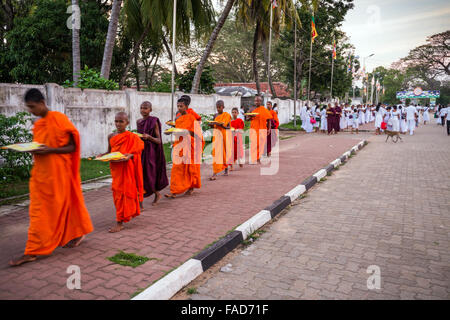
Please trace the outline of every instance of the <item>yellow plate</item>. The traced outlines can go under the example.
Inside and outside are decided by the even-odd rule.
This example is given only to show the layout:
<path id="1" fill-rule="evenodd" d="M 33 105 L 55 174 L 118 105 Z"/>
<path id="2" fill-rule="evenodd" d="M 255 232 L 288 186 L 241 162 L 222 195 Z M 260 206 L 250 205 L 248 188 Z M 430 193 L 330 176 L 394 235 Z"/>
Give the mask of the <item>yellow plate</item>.
<path id="1" fill-rule="evenodd" d="M 244 115 L 257 115 L 260 113 L 244 113 Z"/>
<path id="2" fill-rule="evenodd" d="M 143 134 L 134 132 L 138 137 L 143 137 Z"/>
<path id="3" fill-rule="evenodd" d="M 3 149 L 8 149 L 21 152 L 27 152 L 35 150 L 42 146 L 43 146 L 43 144 L 36 142 L 31 142 L 29 143 L 21 143 L 9 145 L 1 147 Z"/>
<path id="4" fill-rule="evenodd" d="M 174 127 L 175 123 L 174 121 L 167 121 L 166 124 L 169 125 L 173 125 Z"/>
<path id="5" fill-rule="evenodd" d="M 125 156 L 120 152 L 113 152 L 94 159 L 94 160 L 103 161 L 119 160 L 125 158 Z"/>

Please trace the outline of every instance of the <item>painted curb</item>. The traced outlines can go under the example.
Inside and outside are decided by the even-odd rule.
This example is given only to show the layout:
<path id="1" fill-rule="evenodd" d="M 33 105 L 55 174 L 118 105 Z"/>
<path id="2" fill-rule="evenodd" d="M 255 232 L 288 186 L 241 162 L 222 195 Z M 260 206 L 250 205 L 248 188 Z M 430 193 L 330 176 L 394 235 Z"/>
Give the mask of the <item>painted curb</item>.
<path id="1" fill-rule="evenodd" d="M 269 211 L 272 218 L 273 218 L 278 214 L 285 208 L 290 205 L 291 201 L 291 198 L 287 196 L 283 196 L 281 197 L 270 205 L 271 206 L 266 207 L 265 210 Z"/>
<path id="2" fill-rule="evenodd" d="M 337 168 L 341 163 L 346 161 L 354 150 L 355 152 L 367 145 L 367 140 L 362 140 L 339 158 L 333 161 L 324 168 L 321 169 L 285 194 L 270 205 L 240 225 L 233 231 L 223 237 L 209 247 L 204 249 L 194 257 L 183 264 L 172 272 L 156 282 L 131 300 L 168 300 L 185 286 L 220 260 L 227 254 L 237 247 L 245 239 L 254 232 L 269 222 L 278 214 L 287 207 L 301 195 L 306 192 L 315 185 L 318 181 Z"/>
<path id="3" fill-rule="evenodd" d="M 173 271 L 155 283 L 133 298 L 132 300 L 168 300 L 174 295 L 182 288 L 204 272 L 200 260 L 190 259 Z"/>
<path id="4" fill-rule="evenodd" d="M 234 230 L 242 232 L 243 240 L 247 239 L 248 236 L 264 225 L 272 219 L 272 217 L 269 211 L 267 210 L 263 210 L 245 222 Z"/>

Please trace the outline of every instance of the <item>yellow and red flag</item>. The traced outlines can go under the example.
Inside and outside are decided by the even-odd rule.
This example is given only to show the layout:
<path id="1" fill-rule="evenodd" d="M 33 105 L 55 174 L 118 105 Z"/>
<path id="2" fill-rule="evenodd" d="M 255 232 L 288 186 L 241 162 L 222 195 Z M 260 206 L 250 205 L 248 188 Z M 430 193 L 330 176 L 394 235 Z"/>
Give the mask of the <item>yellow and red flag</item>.
<path id="1" fill-rule="evenodd" d="M 318 34 L 316 30 L 314 17 L 312 14 L 311 28 L 311 32 L 312 42 L 314 42 L 314 40 L 318 35 Z"/>

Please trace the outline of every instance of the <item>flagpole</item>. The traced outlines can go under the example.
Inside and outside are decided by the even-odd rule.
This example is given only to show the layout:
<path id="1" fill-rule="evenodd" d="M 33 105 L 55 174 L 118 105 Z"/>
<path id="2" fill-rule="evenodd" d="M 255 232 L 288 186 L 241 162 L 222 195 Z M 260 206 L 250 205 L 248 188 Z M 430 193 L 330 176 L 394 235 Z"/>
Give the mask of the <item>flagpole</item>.
<path id="1" fill-rule="evenodd" d="M 268 84 L 270 87 L 270 71 L 271 53 L 272 34 L 272 30 L 273 12 L 273 0 L 272 0 L 270 4 L 270 9 L 271 7 L 270 14 L 270 22 L 269 39 L 268 58 L 267 70 Z"/>
<path id="2" fill-rule="evenodd" d="M 310 92 L 311 76 L 311 70 L 312 54 L 312 47 L 313 41 L 311 36 L 310 52 L 310 56 L 309 71 L 309 75 L 308 88 L 307 101 L 309 107 L 310 103 L 309 105 L 310 96 Z"/>
<path id="3" fill-rule="evenodd" d="M 297 96 L 297 78 L 296 80 L 297 72 L 296 64 L 297 62 L 297 57 L 296 53 L 297 47 L 297 37 L 296 20 L 294 15 L 294 129 L 296 126 L 296 116 Z"/>
<path id="4" fill-rule="evenodd" d="M 175 79 L 175 65 L 176 45 L 175 47 L 176 41 L 176 8 L 177 0 L 173 0 L 173 30 L 172 35 L 173 39 L 172 48 L 172 69 L 171 90 L 171 120 L 173 120 L 174 112 L 174 103 L 175 85 L 174 87 Z"/>
<path id="5" fill-rule="evenodd" d="M 333 36 L 333 45 L 332 60 L 332 64 L 331 77 L 331 81 L 330 96 L 330 100 L 334 99 L 333 98 L 332 93 L 333 85 L 333 81 L 334 65 L 334 55 L 335 47 L 334 49 L 335 44 L 335 40 Z"/>

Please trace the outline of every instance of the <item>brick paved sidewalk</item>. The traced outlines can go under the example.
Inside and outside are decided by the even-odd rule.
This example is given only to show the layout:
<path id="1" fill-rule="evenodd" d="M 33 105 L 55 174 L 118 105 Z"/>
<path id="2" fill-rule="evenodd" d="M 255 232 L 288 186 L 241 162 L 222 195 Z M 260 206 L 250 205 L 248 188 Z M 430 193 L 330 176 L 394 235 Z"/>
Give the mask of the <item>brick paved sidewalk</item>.
<path id="1" fill-rule="evenodd" d="M 198 288 L 198 294 L 192 296 L 193 299 L 414 299 L 450 299 L 450 138 L 444 133 L 444 129 L 435 125 L 425 125 L 417 129 L 414 136 L 402 136 L 404 143 L 385 142 L 385 136 L 370 136 L 368 145 L 324 182 L 310 190 L 306 198 L 300 200 L 285 215 L 268 227 L 266 232 L 253 244 L 224 263 L 231 263 L 231 273 L 218 272 Z M 368 290 L 367 285 L 369 274 L 366 269 L 373 264 L 380 268 L 381 290 Z"/>
<path id="2" fill-rule="evenodd" d="M 361 136 L 353 136 L 346 134 L 331 136 L 312 134 L 302 134 L 280 142 L 280 172 L 274 176 L 259 176 L 259 167 L 248 165 L 234 172 L 228 177 L 220 177 L 215 181 L 207 181 L 213 170 L 210 165 L 202 165 L 202 188 L 189 197 L 182 197 L 173 200 L 163 199 L 157 208 L 151 206 L 151 197 L 144 201 L 145 211 L 138 217 L 130 222 L 123 231 L 115 234 L 107 233 L 108 228 L 115 222 L 115 212 L 110 187 L 84 193 L 87 206 L 93 220 L 95 231 L 87 237 L 84 243 L 78 248 L 66 249 L 59 248 L 50 256 L 16 268 L 7 267 L 7 263 L 10 258 L 22 254 L 26 240 L 28 224 L 28 211 L 24 209 L 0 217 L 0 299 L 129 299 L 133 293 L 148 286 L 173 268 L 178 266 L 209 244 L 217 239 L 261 210 L 309 176 L 333 160 L 361 140 Z M 115 254 L 120 250 L 158 259 L 149 261 L 135 269 L 111 263 L 107 258 Z M 66 288 L 66 282 L 69 275 L 65 272 L 70 265 L 80 265 L 82 275 L 81 282 L 82 290 L 70 290 Z"/>

